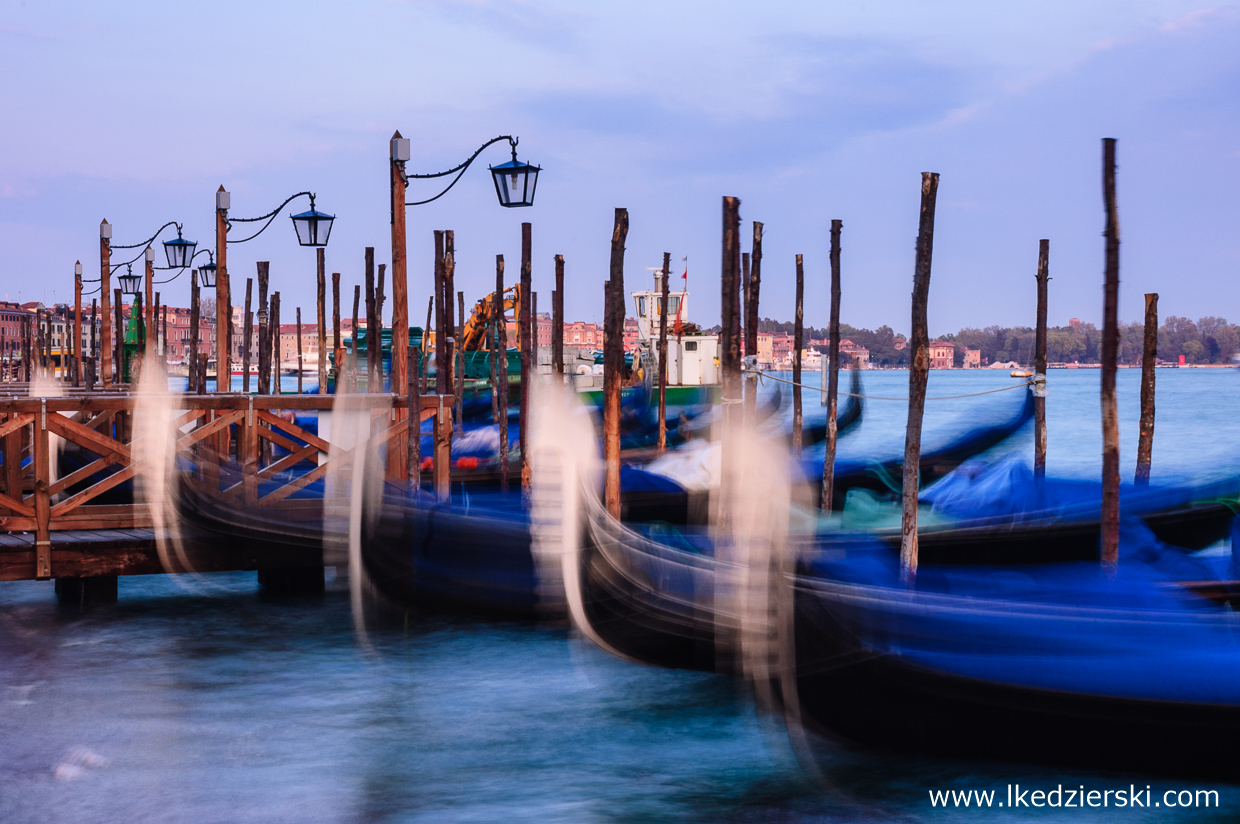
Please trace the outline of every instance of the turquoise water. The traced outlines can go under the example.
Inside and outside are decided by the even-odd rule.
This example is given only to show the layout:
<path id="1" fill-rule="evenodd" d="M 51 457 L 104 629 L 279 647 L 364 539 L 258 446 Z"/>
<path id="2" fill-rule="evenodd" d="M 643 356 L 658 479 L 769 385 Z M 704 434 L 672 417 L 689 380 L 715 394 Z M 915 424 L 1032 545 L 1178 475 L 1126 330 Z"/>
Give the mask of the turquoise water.
<path id="1" fill-rule="evenodd" d="M 0 822 L 475 822 L 1232 821 L 1240 808 L 1240 787 L 1008 765 L 907 758 L 858 752 L 821 740 L 812 744 L 826 781 L 815 780 L 801 767 L 779 721 L 758 715 L 745 689 L 728 677 L 653 669 L 612 658 L 561 626 L 399 614 L 369 615 L 371 652 L 354 635 L 345 580 L 332 580 L 324 597 L 292 601 L 261 598 L 252 572 L 194 577 L 157 576 L 121 579 L 119 604 L 80 612 L 57 608 L 50 583 L 0 584 Z M 1240 427 L 1231 408 L 1240 374 L 1231 370 L 1160 370 L 1154 474 L 1200 475 L 1234 468 Z M 1186 787 L 1219 790 L 1222 810 L 946 810 L 930 807 L 929 790 L 1005 790 L 1008 782 L 1049 790 L 1060 784 L 1099 790 L 1150 784 L 1154 793 Z M 1097 471 L 1100 444 L 1096 371 L 1051 372 L 1048 402 L 1050 471 L 1087 476 Z M 1006 415 L 1020 399 L 1006 392 L 964 400 L 928 403 L 927 437 L 949 437 L 954 422 Z M 901 447 L 905 408 L 899 402 L 870 401 L 849 449 Z M 981 391 L 1013 382 L 1006 374 L 943 372 L 931 376 L 930 395 Z M 1124 471 L 1130 473 L 1136 442 L 1136 370 L 1119 373 Z M 866 393 L 898 396 L 907 391 L 907 372 L 866 372 Z M 1032 451 L 1028 430 L 1004 449 Z M 822 414 L 815 395 L 807 394 L 806 417 Z"/>

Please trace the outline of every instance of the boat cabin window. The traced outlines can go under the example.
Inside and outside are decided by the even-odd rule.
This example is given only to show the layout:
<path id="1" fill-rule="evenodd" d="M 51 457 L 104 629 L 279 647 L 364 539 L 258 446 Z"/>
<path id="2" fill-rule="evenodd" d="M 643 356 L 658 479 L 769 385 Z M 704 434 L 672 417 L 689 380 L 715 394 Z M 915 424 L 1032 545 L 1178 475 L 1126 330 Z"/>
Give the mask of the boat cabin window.
<path id="1" fill-rule="evenodd" d="M 639 296 L 637 299 L 638 316 L 646 316 L 646 307 L 647 299 L 643 296 Z"/>
<path id="2" fill-rule="evenodd" d="M 698 345 L 697 341 L 689 341 L 684 344 L 685 351 L 697 351 Z"/>
<path id="3" fill-rule="evenodd" d="M 681 298 L 678 296 L 669 296 L 668 301 L 668 311 L 670 315 L 676 315 L 679 311 L 680 302 Z"/>

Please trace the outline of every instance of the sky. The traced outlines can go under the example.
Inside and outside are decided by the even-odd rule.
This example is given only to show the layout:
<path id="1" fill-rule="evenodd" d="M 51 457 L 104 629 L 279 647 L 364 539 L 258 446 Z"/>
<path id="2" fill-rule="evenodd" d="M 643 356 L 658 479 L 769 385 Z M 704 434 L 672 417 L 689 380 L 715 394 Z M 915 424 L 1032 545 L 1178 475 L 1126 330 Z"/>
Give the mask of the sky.
<path id="1" fill-rule="evenodd" d="M 458 285 L 470 304 L 494 285 L 494 255 L 505 254 L 512 283 L 520 253 L 520 223 L 533 222 L 533 286 L 548 309 L 555 253 L 566 257 L 566 313 L 570 319 L 601 320 L 614 208 L 629 209 L 625 286 L 644 289 L 665 251 L 689 271 L 693 321 L 718 323 L 722 195 L 739 196 L 746 240 L 753 220 L 765 223 L 761 315 L 792 318 L 795 253 L 806 257 L 806 323 L 824 326 L 829 313 L 829 221 L 842 219 L 842 320 L 853 325 L 908 330 L 921 171 L 940 172 L 929 316 L 932 335 L 989 324 L 1033 325 L 1038 240 L 1051 239 L 1049 322 L 1101 321 L 1103 272 L 1101 137 L 1118 138 L 1122 321 L 1142 318 L 1144 292 L 1158 291 L 1162 315 L 1240 317 L 1240 231 L 1240 7 L 1197 0 L 966 2 L 564 2 L 560 0 L 466 0 L 176 4 L 0 1 L 0 292 L 15 300 L 71 301 L 74 260 L 97 277 L 99 220 L 113 223 L 115 244 L 137 243 L 173 219 L 203 248 L 214 245 L 213 192 L 224 184 L 237 218 L 265 214 L 294 192 L 314 190 L 319 208 L 338 215 L 327 252 L 328 271 L 340 271 L 347 295 L 362 278 L 365 246 L 389 262 L 388 140 L 396 129 L 412 141 L 411 173 L 454 167 L 496 134 L 518 135 L 520 158 L 543 166 L 533 209 L 501 209 L 485 166 L 509 159 L 503 145 L 491 147 L 445 198 L 407 211 L 411 317 L 420 325 L 431 288 L 433 229 L 455 229 Z M 267 260 L 286 315 L 314 315 L 314 251 L 299 247 L 283 215 L 260 238 L 228 247 L 235 303 L 259 260 Z M 188 275 L 160 287 L 165 304 L 188 305 Z M 439 189 L 411 185 L 409 200 L 429 198 Z"/>

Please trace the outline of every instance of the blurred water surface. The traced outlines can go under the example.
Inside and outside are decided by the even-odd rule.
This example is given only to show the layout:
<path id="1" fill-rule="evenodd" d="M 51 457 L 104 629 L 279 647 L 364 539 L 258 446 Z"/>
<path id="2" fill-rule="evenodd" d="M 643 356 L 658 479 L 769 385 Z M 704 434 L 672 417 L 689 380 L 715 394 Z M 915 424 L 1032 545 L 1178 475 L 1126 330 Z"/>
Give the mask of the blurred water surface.
<path id="1" fill-rule="evenodd" d="M 362 650 L 353 633 L 346 582 L 333 580 L 322 598 L 271 601 L 260 596 L 252 572 L 201 577 L 159 576 L 121 579 L 119 604 L 80 612 L 56 607 L 51 582 L 0 584 L 0 822 L 203 822 L 655 822 L 965 820 L 1111 821 L 1231 821 L 1240 809 L 1240 789 L 1123 775 L 876 755 L 818 741 L 813 749 L 827 782 L 812 781 L 798 763 L 778 722 L 758 717 L 745 690 L 726 677 L 650 668 L 614 659 L 559 626 L 478 621 L 444 616 L 371 616 L 372 653 Z M 1206 476 L 1239 467 L 1240 424 L 1232 407 L 1240 377 L 1235 370 L 1160 370 L 1154 477 Z M 1010 782 L 1046 790 L 1062 785 L 1104 789 L 1150 784 L 1155 792 L 1185 787 L 1219 789 L 1222 809 L 944 810 L 930 807 L 930 789 L 994 789 L 1002 799 Z M 1049 374 L 1050 472 L 1095 476 L 1100 448 L 1096 369 Z M 1008 415 L 1019 401 L 1019 391 L 928 404 L 927 438 L 947 438 L 958 423 Z M 905 407 L 899 402 L 870 401 L 861 427 L 841 442 L 841 450 L 901 450 Z M 1138 371 L 1119 373 L 1124 474 L 1129 477 L 1135 453 Z M 1005 372 L 932 373 L 930 395 L 982 391 L 1014 382 Z M 875 395 L 905 395 L 907 372 L 866 372 L 864 390 Z M 1002 448 L 1029 453 L 1032 441 L 1027 429 Z M 806 393 L 807 420 L 822 415 L 816 392 Z"/>

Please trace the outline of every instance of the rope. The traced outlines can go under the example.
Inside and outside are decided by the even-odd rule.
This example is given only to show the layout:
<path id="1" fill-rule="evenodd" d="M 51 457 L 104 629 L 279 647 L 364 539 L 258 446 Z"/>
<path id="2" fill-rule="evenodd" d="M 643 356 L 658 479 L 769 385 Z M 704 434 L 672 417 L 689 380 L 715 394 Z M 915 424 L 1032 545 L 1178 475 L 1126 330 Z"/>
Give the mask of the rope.
<path id="1" fill-rule="evenodd" d="M 1005 387 L 973 393 L 927 397 L 925 400 L 930 401 L 960 399 L 1007 391 L 1027 386 L 1032 386 L 1035 382 L 1031 380 Z M 755 370 L 760 385 L 767 379 L 821 392 L 821 387 L 808 385 L 777 377 Z M 838 392 L 837 395 L 869 400 L 908 401 L 909 397 L 881 396 Z"/>

